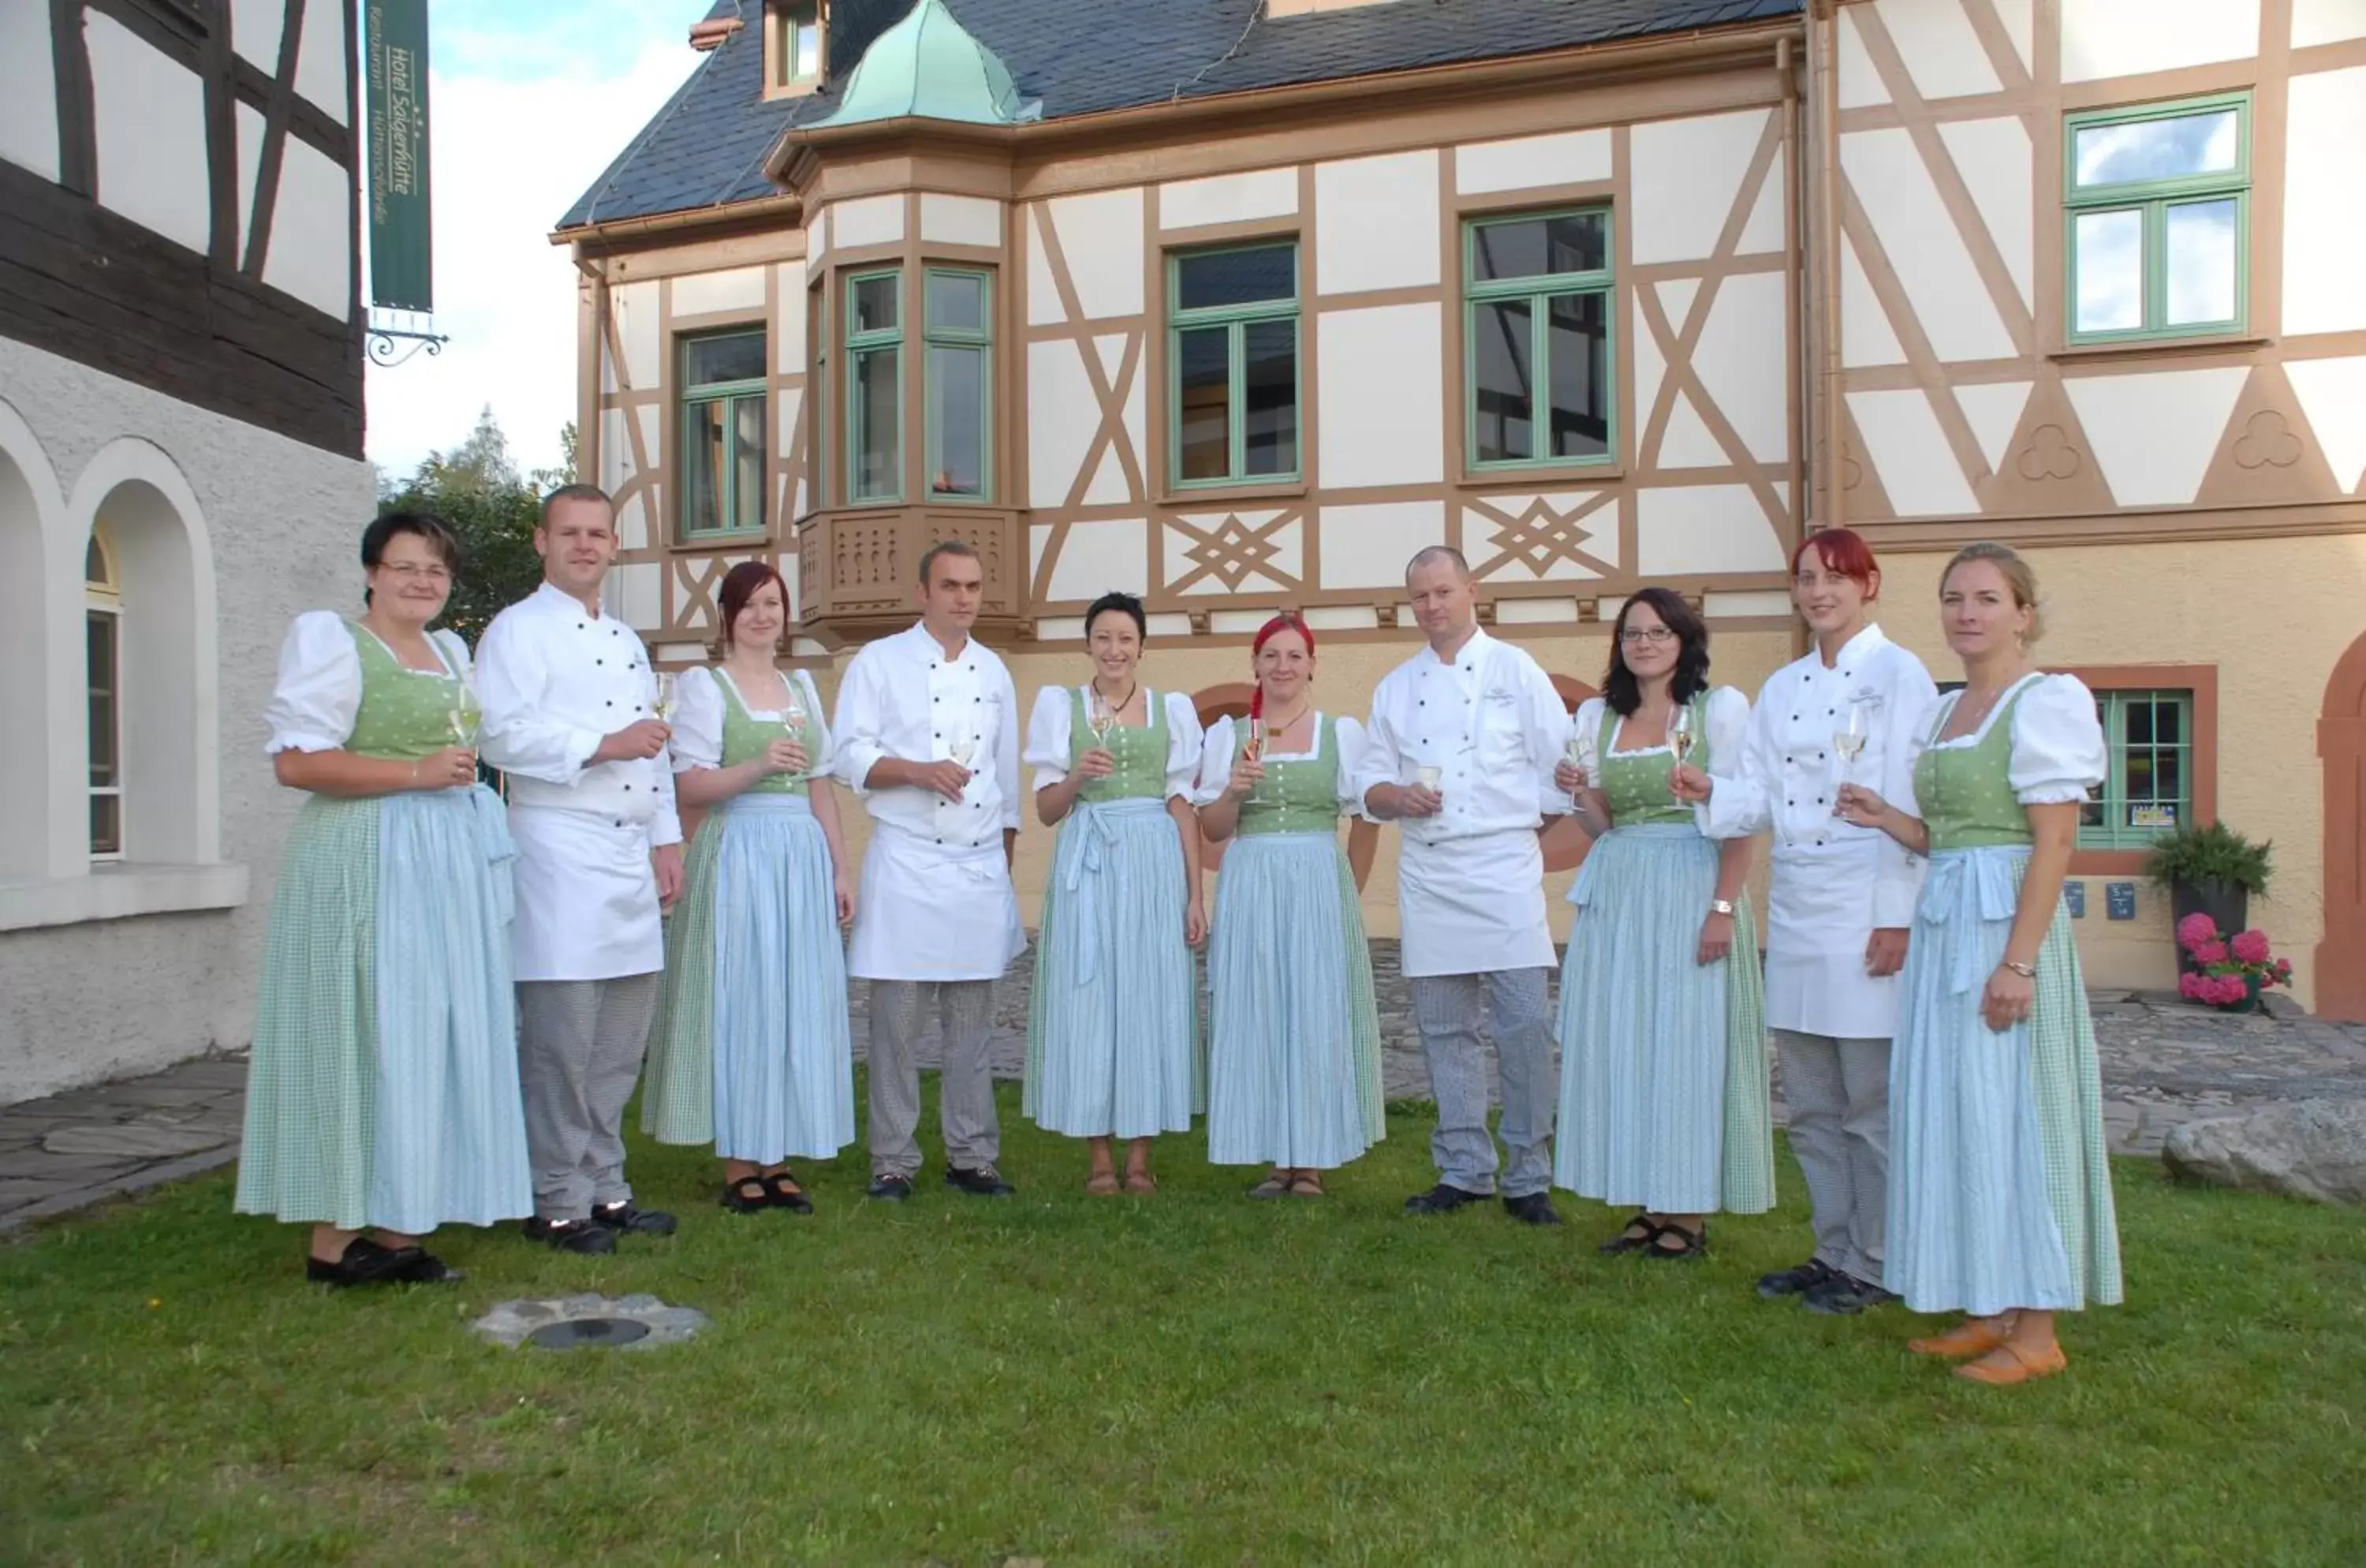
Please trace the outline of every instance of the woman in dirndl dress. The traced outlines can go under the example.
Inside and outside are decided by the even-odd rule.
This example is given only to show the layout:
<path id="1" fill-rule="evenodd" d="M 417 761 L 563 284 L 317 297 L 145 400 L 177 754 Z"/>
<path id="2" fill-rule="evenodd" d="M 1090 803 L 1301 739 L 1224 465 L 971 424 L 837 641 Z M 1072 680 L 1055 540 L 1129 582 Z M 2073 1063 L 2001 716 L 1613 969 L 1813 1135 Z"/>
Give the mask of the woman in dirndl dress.
<path id="1" fill-rule="evenodd" d="M 1094 677 L 1081 688 L 1048 687 L 1037 694 L 1023 760 L 1033 768 L 1038 818 L 1059 830 L 1052 871 L 1044 894 L 1038 963 L 1031 1006 L 1022 1110 L 1042 1127 L 1089 1143 L 1088 1194 L 1106 1197 L 1121 1191 L 1113 1143 L 1129 1144 L 1121 1190 L 1143 1196 L 1157 1190 L 1149 1158 L 1157 1134 L 1187 1131 L 1205 1100 L 1198 1029 L 1197 972 L 1191 950 L 1203 940 L 1207 922 L 1200 887 L 1198 832 L 1189 800 L 1199 766 L 1201 733 L 1189 696 L 1154 692 L 1139 681 L 1147 620 L 1139 599 L 1113 592 L 1089 606 L 1085 626 Z"/>
<path id="2" fill-rule="evenodd" d="M 671 748 L 680 805 L 707 810 L 687 856 L 683 893 L 669 920 L 666 963 L 643 1094 L 643 1129 L 666 1144 L 712 1145 L 724 1163 L 723 1207 L 743 1215 L 774 1208 L 808 1214 L 814 1205 L 786 1163 L 794 1158 L 829 1159 L 855 1138 L 847 985 L 841 931 L 854 910 L 820 699 L 807 673 L 775 670 L 773 655 L 787 621 L 785 585 L 776 570 L 762 561 L 743 561 L 727 572 L 718 598 L 723 662 L 678 677 Z"/>
<path id="3" fill-rule="evenodd" d="M 2074 677 L 2033 672 L 2026 651 L 2041 632 L 2034 572 L 2008 547 L 1978 543 L 1958 553 L 1941 580 L 1942 625 L 1967 682 L 1937 708 L 1913 771 L 1910 810 L 1853 784 L 1840 792 L 1843 815 L 1930 857 L 1908 955 L 1891 1080 L 1892 1143 L 1885 1284 L 1917 1312 L 1962 1311 L 1966 1320 L 1947 1333 L 1909 1343 L 1918 1354 L 1973 1358 L 1956 1375 L 2000 1386 L 2057 1373 L 2067 1364 L 2056 1335 L 2055 1314 L 2123 1299 L 2115 1211 L 2102 1126 L 2099 1061 L 2079 957 L 2061 894 L 2088 791 L 2106 777 L 2108 753 L 2090 693 Z"/>
<path id="4" fill-rule="evenodd" d="M 1353 857 L 1342 852 L 1336 825 L 1357 796 L 1352 775 L 1364 746 L 1361 725 L 1313 707 L 1314 637 L 1301 618 L 1286 614 L 1268 621 L 1254 640 L 1256 686 L 1246 726 L 1221 718 L 1208 730 L 1202 761 L 1200 824 L 1210 842 L 1231 840 L 1220 873 L 1211 942 L 1210 1160 L 1218 1165 L 1270 1164 L 1271 1172 L 1249 1190 L 1257 1199 L 1324 1197 L 1323 1172 L 1348 1164 L 1385 1136 L 1380 1089 L 1379 1026 L 1359 894 L 1372 826 L 1357 824 L 1365 840 Z"/>
<path id="5" fill-rule="evenodd" d="M 333 1285 L 455 1281 L 462 1277 L 420 1242 L 446 1223 L 484 1226 L 534 1213 L 517 1064 L 509 935 L 512 847 L 500 801 L 478 783 L 468 651 L 455 633 L 426 629 L 443 612 L 460 562 L 457 541 L 445 523 L 421 513 L 389 513 L 365 530 L 360 553 L 368 585 L 360 618 L 317 611 L 298 616 L 286 639 L 266 717 L 277 782 L 309 793 L 288 839 L 267 924 L 234 1209 L 311 1225 L 307 1277 Z"/>
<path id="6" fill-rule="evenodd" d="M 1601 1251 L 1680 1260 L 1706 1253 L 1709 1213 L 1763 1213 L 1774 1204 L 1770 1096 L 1758 953 L 1744 887 L 1753 847 L 1747 836 L 1713 840 L 1671 790 L 1673 769 L 1688 761 L 1707 769 L 1740 751 L 1750 705 L 1735 689 L 1708 686 L 1708 630 L 1675 592 L 1646 587 L 1620 610 L 1604 695 L 1583 704 L 1574 720 L 1572 751 L 1554 775 L 1595 840 L 1568 896 L 1577 909 L 1560 982 L 1561 1099 L 1554 1182 L 1583 1196 L 1639 1212 Z"/>

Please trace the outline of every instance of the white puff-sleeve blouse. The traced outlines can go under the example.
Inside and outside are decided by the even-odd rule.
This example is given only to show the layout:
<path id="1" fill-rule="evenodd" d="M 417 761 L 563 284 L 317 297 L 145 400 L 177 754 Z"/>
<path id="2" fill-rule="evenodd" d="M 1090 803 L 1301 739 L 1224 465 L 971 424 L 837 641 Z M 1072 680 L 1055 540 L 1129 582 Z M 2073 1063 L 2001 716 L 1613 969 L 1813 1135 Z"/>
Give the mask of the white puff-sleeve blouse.
<path id="1" fill-rule="evenodd" d="M 669 747 L 675 772 L 722 768 L 727 698 L 721 685 L 728 677 L 704 666 L 685 671 L 677 678 L 672 731 Z M 783 680 L 792 682 L 810 730 L 818 737 L 817 750 L 808 758 L 808 776 L 819 777 L 830 770 L 832 750 L 825 708 L 809 672 L 799 670 L 782 672 Z M 777 722 L 783 714 L 748 705 L 750 718 Z"/>
<path id="2" fill-rule="evenodd" d="M 2083 802 L 2090 789 L 2106 779 L 2108 768 L 2107 746 L 2091 692 L 2073 675 L 2042 675 L 2022 694 L 2014 710 L 2009 779 L 2018 799 L 2023 806 Z"/>
<path id="3" fill-rule="evenodd" d="M 282 644 L 275 686 L 264 714 L 270 735 L 265 749 L 268 755 L 288 750 L 321 752 L 342 750 L 353 732 L 362 695 L 362 671 L 354 631 L 343 615 L 316 610 L 297 616 Z M 451 670 L 466 680 L 471 668 L 468 648 L 456 634 L 445 628 L 428 634 Z"/>
<path id="4" fill-rule="evenodd" d="M 1199 784 L 1192 796 L 1194 803 L 1202 807 L 1215 803 L 1230 784 L 1236 720 L 1222 716 L 1207 728 L 1200 752 Z M 1342 716 L 1333 720 L 1337 755 L 1336 789 L 1340 803 L 1355 815 L 1365 815 L 1359 799 L 1356 776 L 1364 759 L 1368 735 L 1360 720 Z M 1307 761 L 1311 752 L 1288 753 L 1268 750 L 1265 760 L 1269 762 Z M 1318 734 L 1326 717 L 1318 711 L 1315 721 Z"/>
<path id="5" fill-rule="evenodd" d="M 1084 688 L 1048 685 L 1038 692 L 1029 723 L 1023 762 L 1033 771 L 1032 789 L 1038 792 L 1066 780 L 1072 761 L 1072 721 L 1075 701 Z M 1200 773 L 1203 735 L 1195 709 L 1188 694 L 1145 689 L 1145 701 L 1161 703 L 1168 735 L 1165 776 L 1166 798 L 1196 798 L 1195 785 Z"/>

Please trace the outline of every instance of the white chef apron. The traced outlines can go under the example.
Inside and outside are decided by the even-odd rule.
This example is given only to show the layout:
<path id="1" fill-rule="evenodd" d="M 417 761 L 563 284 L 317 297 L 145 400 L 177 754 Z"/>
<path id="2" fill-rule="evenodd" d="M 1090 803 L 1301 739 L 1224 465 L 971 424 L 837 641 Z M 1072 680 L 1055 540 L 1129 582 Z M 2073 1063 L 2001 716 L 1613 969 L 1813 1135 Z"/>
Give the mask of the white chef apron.
<path id="1" fill-rule="evenodd" d="M 1401 840 L 1399 883 L 1403 974 L 1409 977 L 1471 975 L 1554 965 L 1555 956 L 1547 919 L 1541 850 L 1535 830 L 1522 829 L 1433 844 L 1409 839 Z"/>
<path id="2" fill-rule="evenodd" d="M 652 973 L 664 968 L 660 915 L 651 863 L 650 823 L 580 811 L 512 806 L 508 822 L 519 853 L 513 866 L 515 913 L 512 929 L 515 978 L 521 982 L 606 979 Z"/>
<path id="3" fill-rule="evenodd" d="M 1004 850 L 998 840 L 976 847 L 940 844 L 876 820 L 865 855 L 859 913 L 849 948 L 849 975 L 858 978 L 896 981 L 972 981 L 999 978 L 1027 944 Z"/>
<path id="4" fill-rule="evenodd" d="M 1872 930 L 1872 889 L 1876 872 L 1877 840 L 1870 833 L 1821 845 L 1777 846 L 1770 879 L 1764 988 L 1765 1021 L 1769 1027 L 1838 1038 L 1887 1039 L 1894 1034 L 1899 999 L 1898 976 L 1876 979 L 1865 972 L 1865 952 Z"/>

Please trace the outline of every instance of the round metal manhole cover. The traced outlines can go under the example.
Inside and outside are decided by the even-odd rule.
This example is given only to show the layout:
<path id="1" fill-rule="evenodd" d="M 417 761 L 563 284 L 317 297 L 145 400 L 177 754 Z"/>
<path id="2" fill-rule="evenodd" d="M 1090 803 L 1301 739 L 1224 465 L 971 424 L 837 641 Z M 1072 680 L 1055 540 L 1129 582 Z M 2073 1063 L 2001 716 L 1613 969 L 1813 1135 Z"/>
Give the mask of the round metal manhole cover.
<path id="1" fill-rule="evenodd" d="M 527 1336 L 528 1341 L 540 1348 L 558 1349 L 626 1345 L 643 1338 L 650 1332 L 648 1324 L 629 1318 L 583 1318 L 564 1320 L 539 1327 Z"/>

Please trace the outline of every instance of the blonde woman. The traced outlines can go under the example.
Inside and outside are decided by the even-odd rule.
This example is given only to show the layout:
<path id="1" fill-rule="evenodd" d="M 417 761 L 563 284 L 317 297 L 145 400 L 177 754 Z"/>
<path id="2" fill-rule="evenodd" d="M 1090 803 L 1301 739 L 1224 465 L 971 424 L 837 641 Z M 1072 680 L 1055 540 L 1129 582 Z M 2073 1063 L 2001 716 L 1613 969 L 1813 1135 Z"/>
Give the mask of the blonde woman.
<path id="1" fill-rule="evenodd" d="M 1966 1319 L 1953 1331 L 1910 1344 L 1919 1354 L 1972 1358 L 1956 1375 L 1987 1384 L 2015 1384 L 2063 1371 L 2055 1314 L 2123 1297 L 2114 1205 L 2102 1132 L 2099 1066 L 2079 963 L 2061 896 L 2084 798 L 2106 774 L 2106 748 L 2090 693 L 2073 677 L 2036 673 L 2027 651 L 2041 633 L 2034 572 L 2007 547 L 1979 543 L 1958 553 L 1941 580 L 1942 624 L 1966 685 L 1938 705 L 1912 773 L 1913 800 L 1902 808 L 1853 784 L 1840 791 L 1843 818 L 1879 830 L 1931 861 L 1907 956 L 1891 1083 L 1893 1137 L 1885 1284 L 1917 1312 L 1963 1311 Z"/>

